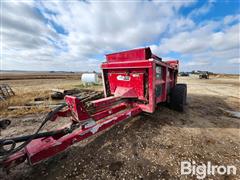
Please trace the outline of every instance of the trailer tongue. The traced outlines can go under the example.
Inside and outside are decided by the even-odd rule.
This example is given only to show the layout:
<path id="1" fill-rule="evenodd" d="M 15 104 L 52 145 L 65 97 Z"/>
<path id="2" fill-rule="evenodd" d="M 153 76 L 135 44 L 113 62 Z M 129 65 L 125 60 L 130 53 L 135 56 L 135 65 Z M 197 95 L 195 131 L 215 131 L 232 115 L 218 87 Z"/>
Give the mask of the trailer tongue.
<path id="1" fill-rule="evenodd" d="M 143 111 L 149 113 L 153 113 L 158 103 L 164 102 L 168 102 L 174 109 L 182 111 L 186 102 L 186 85 L 182 84 L 177 85 L 178 61 L 170 61 L 164 62 L 158 57 L 151 52 L 150 48 L 143 48 L 106 55 L 107 62 L 101 64 L 105 98 L 95 100 L 85 103 L 76 97 L 70 96 L 65 96 L 66 103 L 49 113 L 37 131 L 32 135 L 0 140 L 1 167 L 8 169 L 27 160 L 30 166 L 55 155 L 63 151 L 73 144 L 112 126 L 117 123 L 139 114 Z M 46 122 L 51 121 L 57 122 L 60 118 L 58 117 L 69 117 L 70 124 L 60 129 L 49 132 L 40 132 L 41 128 Z M 23 142 L 21 145 L 17 146 L 19 142 Z M 7 144 L 11 149 L 6 149 Z"/>

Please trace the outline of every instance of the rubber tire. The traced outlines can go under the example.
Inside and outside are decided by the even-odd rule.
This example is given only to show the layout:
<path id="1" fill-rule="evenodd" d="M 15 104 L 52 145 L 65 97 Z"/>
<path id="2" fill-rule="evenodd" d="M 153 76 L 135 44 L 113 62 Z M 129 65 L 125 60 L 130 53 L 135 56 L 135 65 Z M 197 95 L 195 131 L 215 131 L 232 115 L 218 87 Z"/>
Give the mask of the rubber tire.
<path id="1" fill-rule="evenodd" d="M 183 112 L 185 108 L 185 106 L 187 103 L 187 85 L 185 84 L 177 84 L 172 88 L 170 98 L 170 107 L 175 110 L 181 112 Z"/>
<path id="2" fill-rule="evenodd" d="M 179 86 L 184 86 L 186 89 L 187 92 L 187 84 L 181 83 L 176 84 Z"/>

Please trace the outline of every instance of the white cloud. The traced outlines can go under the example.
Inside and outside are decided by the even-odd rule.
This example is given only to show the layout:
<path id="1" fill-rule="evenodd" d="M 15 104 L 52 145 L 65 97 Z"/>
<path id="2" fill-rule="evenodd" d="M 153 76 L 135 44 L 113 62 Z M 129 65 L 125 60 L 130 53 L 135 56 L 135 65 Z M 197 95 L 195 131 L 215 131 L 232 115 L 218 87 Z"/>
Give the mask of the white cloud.
<path id="1" fill-rule="evenodd" d="M 191 61 L 186 64 L 188 66 L 198 66 L 209 65 L 210 64 L 209 61 L 205 60 L 200 60 L 198 61 Z"/>
<path id="2" fill-rule="evenodd" d="M 194 9 L 189 15 L 190 17 L 194 17 L 208 13 L 212 8 L 214 5 L 215 1 L 211 0 L 210 0 L 201 7 L 197 9 Z"/>
<path id="3" fill-rule="evenodd" d="M 47 69 L 47 66 L 51 66 L 53 62 L 57 61 L 64 68 L 69 61 L 77 63 L 73 70 L 80 70 L 93 67 L 89 60 L 98 54 L 109 52 L 120 49 L 126 49 L 133 48 L 152 43 L 157 38 L 166 30 L 174 19 L 177 23 L 177 28 L 182 28 L 187 24 L 193 24 L 190 19 L 186 20 L 181 17 L 177 20 L 176 11 L 182 7 L 192 3 L 192 2 L 167 3 L 151 2 L 101 2 L 92 2 L 88 3 L 76 1 L 67 2 L 59 1 L 29 1 L 28 3 L 18 2 L 9 3 L 5 2 L 3 6 L 3 31 L 2 29 L 4 54 L 3 59 L 3 65 L 5 69 L 13 68 L 11 61 L 16 55 L 22 64 L 31 65 L 35 69 L 34 62 L 45 61 L 43 69 Z M 52 21 L 62 28 L 69 34 L 67 36 L 57 33 L 55 28 L 51 25 Z M 42 15 L 36 12 L 36 7 L 39 9 Z M 86 62 L 83 68 L 81 62 Z M 99 65 L 99 60 L 94 63 Z"/>
<path id="4" fill-rule="evenodd" d="M 240 58 L 231 58 L 233 59 L 229 59 L 228 62 L 231 64 L 240 64 Z M 239 68 L 240 68 L 240 67 L 239 66 Z"/>
<path id="5" fill-rule="evenodd" d="M 222 21 L 211 21 L 201 26 L 197 27 L 191 31 L 185 32 L 180 32 L 168 38 L 162 39 L 158 46 L 153 45 L 153 52 L 160 52 L 164 54 L 171 52 L 175 52 L 181 54 L 185 56 L 185 58 L 190 59 L 190 62 L 184 63 L 183 70 L 187 70 L 190 68 L 202 68 L 204 67 L 209 69 L 209 64 L 216 65 L 211 67 L 213 72 L 216 69 L 221 72 L 224 72 L 225 69 L 222 65 L 222 69 L 218 68 L 214 68 L 220 64 L 226 64 L 226 66 L 235 62 L 240 58 L 239 51 L 239 34 L 240 24 L 228 25 L 223 26 Z M 238 66 L 233 68 L 233 72 L 239 73 Z"/>
<path id="6" fill-rule="evenodd" d="M 238 15 L 229 15 L 223 18 L 225 19 L 223 21 L 225 25 L 229 24 L 235 21 L 239 21 L 240 17 L 239 13 Z"/>
<path id="7" fill-rule="evenodd" d="M 186 18 L 178 12 L 184 7 L 190 6 L 196 2 L 192 1 L 180 1 L 176 3 L 156 1 L 148 1 L 110 2 L 56 1 L 43 1 L 13 2 L 3 2 L 2 23 L 3 26 L 1 30 L 3 43 L 2 64 L 2 69 L 65 70 L 76 71 L 87 70 L 98 70 L 103 54 L 119 50 L 128 49 L 150 45 L 153 51 L 161 56 L 168 57 L 170 52 L 176 52 L 183 56 L 189 56 L 193 59 L 187 63 L 183 63 L 184 68 L 191 66 L 197 67 L 203 65 L 205 61 L 205 65 L 214 64 L 213 61 L 225 61 L 231 65 L 239 55 L 237 48 L 239 48 L 239 41 L 238 37 L 239 27 L 238 21 L 239 15 L 231 15 L 227 16 L 221 21 L 207 21 L 199 23 L 194 21 L 194 17 L 208 13 L 215 4 L 210 1 L 200 8 L 193 11 Z"/>
<path id="8" fill-rule="evenodd" d="M 197 53 L 209 50 L 209 49 L 217 51 L 220 50 L 225 50 L 239 47 L 239 24 L 238 24 L 231 27 L 228 27 L 218 32 L 214 32 L 214 29 L 210 29 L 205 27 L 209 25 L 201 27 L 195 29 L 195 30 L 188 32 L 184 32 L 180 33 L 175 36 L 174 36 L 169 39 L 163 39 L 161 46 L 161 48 L 166 50 L 167 51 L 174 51 L 182 53 Z"/>

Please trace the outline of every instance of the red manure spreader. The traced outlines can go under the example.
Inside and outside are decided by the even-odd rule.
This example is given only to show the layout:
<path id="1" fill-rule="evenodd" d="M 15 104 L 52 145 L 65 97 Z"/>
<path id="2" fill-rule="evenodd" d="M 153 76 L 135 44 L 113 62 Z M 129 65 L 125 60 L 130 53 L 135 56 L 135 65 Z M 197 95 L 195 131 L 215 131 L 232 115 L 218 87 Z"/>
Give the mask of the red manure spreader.
<path id="1" fill-rule="evenodd" d="M 153 54 L 150 48 L 142 48 L 110 54 L 106 55 L 106 62 L 101 64 L 104 92 L 105 98 L 90 101 L 86 104 L 86 99 L 82 99 L 78 97 L 70 96 L 65 96 L 65 103 L 55 109 L 49 113 L 35 133 L 30 135 L 10 138 L 0 140 L 0 162 L 2 168 L 8 169 L 17 165 L 27 160 L 30 165 L 34 165 L 63 151 L 72 145 L 118 123 L 127 119 L 138 115 L 142 112 L 153 113 L 159 103 L 166 103 L 173 109 L 179 111 L 183 111 L 186 103 L 187 89 L 186 84 L 177 84 L 179 60 L 174 60 L 163 62 L 162 59 Z M 70 123 L 64 127 L 53 131 L 42 132 L 41 130 L 45 123 L 51 121 L 54 123 L 61 120 L 61 117 L 69 117 Z"/>

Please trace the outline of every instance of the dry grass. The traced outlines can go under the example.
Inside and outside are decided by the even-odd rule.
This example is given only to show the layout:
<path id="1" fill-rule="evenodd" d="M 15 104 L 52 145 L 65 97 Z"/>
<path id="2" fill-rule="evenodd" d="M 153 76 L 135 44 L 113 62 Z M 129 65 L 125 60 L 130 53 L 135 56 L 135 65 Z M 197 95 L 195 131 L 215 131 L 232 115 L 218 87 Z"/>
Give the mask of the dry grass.
<path id="1" fill-rule="evenodd" d="M 34 100 L 35 97 L 38 97 L 45 96 L 51 92 L 47 91 L 44 91 L 39 90 L 35 91 L 26 93 L 22 92 L 18 92 L 15 96 L 10 98 L 5 101 L 0 103 L 0 109 L 1 116 L 5 116 L 3 117 L 9 116 L 7 117 L 11 116 L 11 117 L 23 115 L 31 113 L 34 113 L 48 111 L 49 109 L 41 107 L 36 107 L 38 106 L 29 109 L 25 109 L 11 110 L 11 111 L 7 109 L 9 106 L 23 106 L 30 102 Z M 49 101 L 45 103 L 52 103 Z"/>
<path id="2" fill-rule="evenodd" d="M 26 80 L 11 80 L 0 82 L 2 83 L 6 83 L 10 85 L 16 94 L 16 95 L 6 100 L 5 102 L 3 101 L 0 102 L 0 116 L 1 118 L 10 117 L 17 117 L 17 116 L 29 114 L 42 112 L 46 112 L 50 110 L 49 108 L 38 106 L 28 109 L 7 110 L 9 106 L 23 106 L 32 101 L 34 101 L 34 98 L 39 97 L 43 97 L 50 96 L 52 88 L 53 89 L 69 89 L 73 88 L 84 89 L 101 90 L 103 86 L 99 85 L 95 85 L 88 87 L 83 86 L 83 84 L 79 81 L 81 80 L 71 79 L 30 79 Z M 59 101 L 53 101 L 50 99 L 45 101 L 43 105 L 46 105 L 59 103 Z"/>

